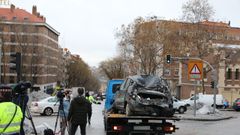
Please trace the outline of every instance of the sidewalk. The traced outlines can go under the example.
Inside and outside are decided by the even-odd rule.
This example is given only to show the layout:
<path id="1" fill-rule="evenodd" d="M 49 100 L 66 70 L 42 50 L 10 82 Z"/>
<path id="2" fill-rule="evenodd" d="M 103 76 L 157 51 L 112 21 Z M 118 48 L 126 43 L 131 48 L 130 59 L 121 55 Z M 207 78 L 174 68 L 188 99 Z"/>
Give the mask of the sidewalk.
<path id="1" fill-rule="evenodd" d="M 196 116 L 194 116 L 193 110 L 189 110 L 183 114 L 176 114 L 176 116 L 177 116 L 182 120 L 188 120 L 203 121 L 216 121 L 229 119 L 234 117 L 234 116 L 227 114 L 226 111 L 221 111 L 217 112 L 214 114 L 196 114 Z"/>

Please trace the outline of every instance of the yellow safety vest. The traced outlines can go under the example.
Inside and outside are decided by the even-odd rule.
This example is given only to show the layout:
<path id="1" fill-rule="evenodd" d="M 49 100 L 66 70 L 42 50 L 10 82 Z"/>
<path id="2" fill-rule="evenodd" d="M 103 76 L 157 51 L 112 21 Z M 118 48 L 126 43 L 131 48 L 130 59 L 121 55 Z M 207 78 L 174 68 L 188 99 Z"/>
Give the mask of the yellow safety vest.
<path id="1" fill-rule="evenodd" d="M 16 105 L 14 103 L 10 102 L 4 102 L 0 103 L 0 134 L 11 134 L 18 133 L 20 132 L 20 128 L 22 117 L 23 119 L 23 114 L 20 107 L 18 106 L 17 105 L 17 110 L 15 115 L 10 125 L 6 128 L 4 132 L 3 131 L 4 129 L 8 124 L 11 120 L 15 112 Z"/>
<path id="2" fill-rule="evenodd" d="M 90 96 L 88 97 L 85 98 L 91 103 L 94 103 L 95 101 L 93 97 L 94 96 Z"/>
<path id="3" fill-rule="evenodd" d="M 61 87 L 60 86 L 56 86 L 52 95 L 53 96 L 54 96 L 59 92 L 57 91 L 61 90 Z"/>

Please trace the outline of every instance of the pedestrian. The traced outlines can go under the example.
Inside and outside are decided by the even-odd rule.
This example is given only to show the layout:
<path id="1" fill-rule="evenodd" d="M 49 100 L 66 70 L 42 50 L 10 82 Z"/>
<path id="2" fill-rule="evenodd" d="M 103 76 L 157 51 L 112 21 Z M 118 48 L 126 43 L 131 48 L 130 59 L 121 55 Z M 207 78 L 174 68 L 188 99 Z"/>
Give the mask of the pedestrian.
<path id="1" fill-rule="evenodd" d="M 85 93 L 85 97 L 91 104 L 92 106 L 92 103 L 96 103 L 96 102 L 92 95 L 89 94 L 89 92 L 87 92 Z M 86 120 L 88 120 L 88 124 L 91 125 L 91 115 L 88 115 L 88 119 Z"/>
<path id="2" fill-rule="evenodd" d="M 57 95 L 58 92 L 62 90 L 63 90 L 63 88 L 60 82 L 61 81 L 57 81 L 56 87 L 55 87 L 53 92 L 52 95 L 53 96 Z"/>
<path id="3" fill-rule="evenodd" d="M 80 126 L 80 129 L 81 135 L 86 135 L 86 130 L 87 118 L 92 115 L 92 112 L 91 103 L 83 96 L 84 90 L 83 88 L 78 88 L 78 96 L 73 99 L 70 104 L 69 112 L 68 117 L 68 121 L 70 124 L 70 135 L 75 135 L 76 129 L 77 131 L 78 126 Z"/>
<path id="4" fill-rule="evenodd" d="M 5 88 L 1 87 L 0 90 L 0 135 L 4 134 L 9 135 L 20 135 L 20 131 L 21 123 L 23 116 L 23 114 L 20 107 L 12 102 L 12 92 L 11 88 Z"/>
<path id="5" fill-rule="evenodd" d="M 88 93 L 90 92 L 86 92 L 85 96 L 88 101 L 92 104 L 92 103 L 96 103 L 96 102 L 93 96 Z"/>
<path id="6" fill-rule="evenodd" d="M 67 119 L 69 111 L 70 103 L 71 98 L 70 97 L 71 92 L 69 90 L 65 90 L 64 92 L 65 98 L 63 99 L 62 108 L 61 107 L 59 111 L 60 121 L 60 127 L 61 135 L 65 135 L 65 131 L 67 127 Z"/>

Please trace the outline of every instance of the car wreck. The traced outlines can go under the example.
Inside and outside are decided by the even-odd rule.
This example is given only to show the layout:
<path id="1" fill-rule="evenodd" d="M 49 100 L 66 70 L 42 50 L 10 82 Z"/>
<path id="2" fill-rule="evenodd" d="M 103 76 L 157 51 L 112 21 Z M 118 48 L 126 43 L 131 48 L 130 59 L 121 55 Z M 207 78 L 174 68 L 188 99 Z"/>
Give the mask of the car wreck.
<path id="1" fill-rule="evenodd" d="M 130 115 L 139 115 L 160 116 L 166 116 L 170 117 L 174 114 L 172 97 L 167 83 L 163 78 L 157 76 L 147 75 L 137 75 L 133 76 L 130 76 L 124 80 L 124 82 L 116 93 L 114 100 L 113 106 L 113 110 L 116 111 L 124 113 L 129 116 Z"/>

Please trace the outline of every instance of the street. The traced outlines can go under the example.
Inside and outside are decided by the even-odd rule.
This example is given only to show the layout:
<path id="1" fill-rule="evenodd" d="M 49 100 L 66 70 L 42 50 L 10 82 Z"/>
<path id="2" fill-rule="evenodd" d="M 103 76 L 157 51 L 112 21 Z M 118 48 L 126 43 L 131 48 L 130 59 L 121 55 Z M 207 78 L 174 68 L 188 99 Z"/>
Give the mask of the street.
<path id="1" fill-rule="evenodd" d="M 228 120 L 214 121 L 200 121 L 182 120 L 175 122 L 175 124 L 179 129 L 172 135 L 227 135 L 225 134 L 232 135 L 238 135 L 239 133 L 238 127 L 240 119 L 239 114 L 240 116 L 240 112 L 232 111 L 224 111 L 222 112 L 233 116 L 235 117 L 233 118 Z M 104 106 L 104 102 L 103 101 L 101 105 L 97 105 L 93 104 L 93 111 L 92 122 L 90 126 L 88 124 L 87 129 L 87 134 L 90 135 L 105 135 L 103 123 L 103 119 L 102 112 Z M 56 120 L 56 115 L 50 116 L 41 116 L 38 114 L 32 114 L 34 123 L 35 123 L 35 127 L 45 122 L 46 123 L 52 128 L 54 129 L 55 124 Z M 76 134 L 76 135 L 80 135 L 79 129 Z M 187 113 L 188 114 L 180 114 L 183 115 L 192 115 Z M 59 124 L 58 122 L 58 126 L 59 128 Z"/>

